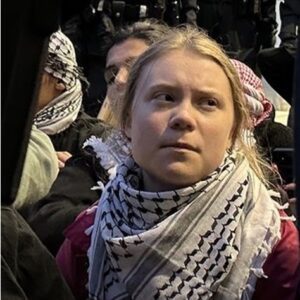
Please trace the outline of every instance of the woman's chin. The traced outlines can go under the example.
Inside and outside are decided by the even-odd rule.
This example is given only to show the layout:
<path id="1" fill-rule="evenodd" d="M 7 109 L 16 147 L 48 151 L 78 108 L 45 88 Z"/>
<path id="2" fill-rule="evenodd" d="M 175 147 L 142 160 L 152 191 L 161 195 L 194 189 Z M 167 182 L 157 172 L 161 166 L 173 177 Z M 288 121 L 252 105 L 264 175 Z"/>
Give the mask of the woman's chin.
<path id="1" fill-rule="evenodd" d="M 191 174 L 191 172 L 185 168 L 181 168 L 173 166 L 165 169 L 158 173 L 153 176 L 148 175 L 144 176 L 144 184 L 145 188 L 149 191 L 161 192 L 166 191 L 177 189 L 181 189 L 186 187 L 191 186 L 200 181 L 202 177 L 201 174 Z"/>

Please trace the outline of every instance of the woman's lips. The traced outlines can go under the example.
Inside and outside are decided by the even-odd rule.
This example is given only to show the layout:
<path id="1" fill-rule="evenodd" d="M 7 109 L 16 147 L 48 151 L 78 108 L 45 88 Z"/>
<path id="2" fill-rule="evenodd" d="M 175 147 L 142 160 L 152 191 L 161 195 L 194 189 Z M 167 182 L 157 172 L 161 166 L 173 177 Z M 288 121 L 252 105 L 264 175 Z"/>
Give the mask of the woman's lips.
<path id="1" fill-rule="evenodd" d="M 197 151 L 197 148 L 187 143 L 183 142 L 176 142 L 172 143 L 169 143 L 165 145 L 164 144 L 162 148 L 168 148 L 183 149 L 193 151 Z"/>

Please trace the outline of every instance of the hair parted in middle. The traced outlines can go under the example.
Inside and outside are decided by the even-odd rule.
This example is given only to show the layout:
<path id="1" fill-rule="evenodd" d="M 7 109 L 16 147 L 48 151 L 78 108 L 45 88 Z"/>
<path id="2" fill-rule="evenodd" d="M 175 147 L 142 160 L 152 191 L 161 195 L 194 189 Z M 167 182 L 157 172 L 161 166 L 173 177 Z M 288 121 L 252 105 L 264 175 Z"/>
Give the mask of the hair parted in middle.
<path id="1" fill-rule="evenodd" d="M 137 60 L 133 65 L 130 71 L 119 117 L 120 124 L 119 125 L 122 130 L 131 119 L 131 111 L 134 104 L 135 93 L 142 73 L 146 66 L 157 59 L 175 50 L 190 51 L 197 55 L 211 59 L 221 67 L 229 81 L 232 93 L 232 97 L 234 108 L 234 125 L 232 137 L 232 148 L 242 152 L 247 158 L 251 167 L 262 181 L 268 184 L 269 168 L 268 164 L 262 159 L 254 147 L 245 144 L 243 140 L 243 132 L 249 127 L 250 119 L 250 113 L 246 103 L 240 79 L 234 66 L 225 52 L 217 42 L 211 38 L 203 31 L 189 25 L 185 25 L 177 28 L 172 28 L 158 41 L 149 47 Z"/>

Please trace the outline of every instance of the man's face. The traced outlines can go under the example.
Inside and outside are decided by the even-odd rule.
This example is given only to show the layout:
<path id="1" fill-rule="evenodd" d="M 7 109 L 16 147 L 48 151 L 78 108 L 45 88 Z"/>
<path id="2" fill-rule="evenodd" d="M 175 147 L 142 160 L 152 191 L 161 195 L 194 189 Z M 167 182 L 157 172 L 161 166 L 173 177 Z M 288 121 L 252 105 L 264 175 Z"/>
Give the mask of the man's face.
<path id="1" fill-rule="evenodd" d="M 118 100 L 124 93 L 125 89 L 125 85 L 128 78 L 129 68 L 134 61 L 149 47 L 145 42 L 139 39 L 133 38 L 129 38 L 123 42 L 112 47 L 109 51 L 107 57 L 105 73 L 105 79 L 107 83 L 107 96 L 112 100 Z"/>
<path id="2" fill-rule="evenodd" d="M 42 78 L 39 92 L 38 97 L 37 109 L 36 110 L 37 112 L 41 110 L 46 106 L 54 99 L 60 95 L 65 89 L 65 87 L 63 83 L 59 83 L 59 80 L 46 72 L 44 72 L 42 76 Z"/>

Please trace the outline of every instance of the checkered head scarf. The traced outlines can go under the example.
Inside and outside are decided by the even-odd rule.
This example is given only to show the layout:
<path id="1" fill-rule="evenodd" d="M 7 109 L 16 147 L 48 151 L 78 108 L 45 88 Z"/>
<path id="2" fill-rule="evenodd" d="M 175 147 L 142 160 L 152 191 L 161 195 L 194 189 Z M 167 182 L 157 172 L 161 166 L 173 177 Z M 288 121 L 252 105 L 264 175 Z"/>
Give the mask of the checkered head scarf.
<path id="1" fill-rule="evenodd" d="M 63 82 L 66 88 L 66 89 L 62 94 L 55 98 L 36 114 L 34 121 L 35 125 L 41 130 L 47 134 L 52 135 L 59 133 L 69 127 L 76 119 L 81 107 L 82 101 L 82 88 L 80 80 L 84 79 L 81 69 L 77 64 L 74 46 L 67 36 L 60 31 L 57 31 L 50 36 L 48 51 L 48 55 L 44 71 Z"/>
<path id="2" fill-rule="evenodd" d="M 65 84 L 67 91 L 76 84 L 76 80 L 81 77 L 81 71 L 77 64 L 75 52 L 74 47 L 72 43 L 67 36 L 62 33 L 61 31 L 57 31 L 51 35 L 48 48 L 48 56 L 45 68 L 46 72 L 59 79 Z"/>
<path id="3" fill-rule="evenodd" d="M 241 62 L 237 60 L 231 59 L 231 61 L 236 69 L 242 84 L 247 104 L 250 110 L 250 115 L 253 122 L 253 126 L 256 126 L 269 117 L 272 111 L 272 105 L 270 101 L 266 97 L 264 93 L 261 79 L 255 75 L 255 74 L 248 66 Z"/>

